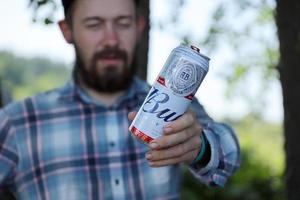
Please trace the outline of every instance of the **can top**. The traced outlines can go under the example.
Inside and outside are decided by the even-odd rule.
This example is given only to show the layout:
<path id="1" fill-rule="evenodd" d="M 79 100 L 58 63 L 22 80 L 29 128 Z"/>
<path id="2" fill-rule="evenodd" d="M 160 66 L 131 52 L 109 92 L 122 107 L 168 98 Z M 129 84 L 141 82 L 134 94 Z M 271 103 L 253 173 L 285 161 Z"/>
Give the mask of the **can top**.
<path id="1" fill-rule="evenodd" d="M 200 56 L 205 59 L 205 60 L 210 61 L 210 58 L 207 56 L 201 53 L 199 48 L 194 45 L 190 44 L 180 44 L 180 45 L 177 50 L 180 49 L 179 51 L 181 51 L 187 53 L 193 53 L 195 55 Z"/>

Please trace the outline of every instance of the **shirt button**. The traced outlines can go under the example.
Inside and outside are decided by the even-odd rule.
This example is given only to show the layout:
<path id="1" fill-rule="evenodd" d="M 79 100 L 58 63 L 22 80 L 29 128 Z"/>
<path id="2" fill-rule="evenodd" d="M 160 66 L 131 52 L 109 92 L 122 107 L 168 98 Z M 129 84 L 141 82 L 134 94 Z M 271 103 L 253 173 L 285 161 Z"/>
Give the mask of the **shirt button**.
<path id="1" fill-rule="evenodd" d="M 118 185 L 119 185 L 119 180 L 117 179 L 115 179 L 115 184 Z"/>
<path id="2" fill-rule="evenodd" d="M 110 142 L 110 146 L 113 147 L 115 146 L 115 143 L 114 142 Z"/>

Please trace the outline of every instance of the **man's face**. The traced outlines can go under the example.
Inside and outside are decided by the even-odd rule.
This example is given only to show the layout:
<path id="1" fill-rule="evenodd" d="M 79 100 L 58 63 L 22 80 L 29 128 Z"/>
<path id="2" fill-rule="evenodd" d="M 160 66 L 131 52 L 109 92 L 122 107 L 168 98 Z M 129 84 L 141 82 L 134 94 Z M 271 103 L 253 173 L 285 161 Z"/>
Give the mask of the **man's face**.
<path id="1" fill-rule="evenodd" d="M 100 92 L 114 92 L 126 89 L 130 83 L 132 75 L 130 70 L 139 32 L 133 0 L 76 0 L 72 18 L 72 25 L 71 29 L 72 37 L 76 52 L 76 62 L 75 71 L 80 80 L 87 86 Z"/>

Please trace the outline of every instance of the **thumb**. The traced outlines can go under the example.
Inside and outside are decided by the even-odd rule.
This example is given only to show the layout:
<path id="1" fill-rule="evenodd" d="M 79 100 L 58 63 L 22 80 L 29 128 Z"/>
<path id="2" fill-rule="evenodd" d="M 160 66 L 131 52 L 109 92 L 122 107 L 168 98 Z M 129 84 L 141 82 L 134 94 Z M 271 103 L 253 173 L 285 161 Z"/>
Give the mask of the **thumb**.
<path id="1" fill-rule="evenodd" d="M 137 113 L 136 111 L 131 111 L 133 112 L 129 112 L 128 117 L 128 118 L 131 122 L 135 117 Z"/>

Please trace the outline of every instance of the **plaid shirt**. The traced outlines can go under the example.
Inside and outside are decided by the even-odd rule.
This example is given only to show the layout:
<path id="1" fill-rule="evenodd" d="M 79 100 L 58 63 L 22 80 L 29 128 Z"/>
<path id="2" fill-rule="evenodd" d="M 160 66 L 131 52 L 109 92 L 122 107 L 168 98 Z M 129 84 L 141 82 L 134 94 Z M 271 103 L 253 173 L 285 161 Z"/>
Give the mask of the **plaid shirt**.
<path id="1" fill-rule="evenodd" d="M 128 130 L 129 122 L 127 118 L 128 111 L 137 110 L 142 103 L 149 89 L 149 85 L 135 77 L 132 85 L 126 94 L 122 97 L 112 106 L 108 107 L 88 96 L 86 92 L 70 81 L 64 87 L 10 104 L 0 111 L 0 188 L 9 188 L 18 199 L 33 200 L 75 200 L 122 199 L 138 200 L 143 199 L 179 199 L 181 171 L 178 165 L 156 168 L 151 168 L 145 158 L 145 154 L 148 150 L 146 146 L 131 136 Z M 190 166 L 191 172 L 202 182 L 208 185 L 214 185 L 223 186 L 230 175 L 235 171 L 239 164 L 239 148 L 235 135 L 227 126 L 215 123 L 205 112 L 200 104 L 195 100 L 191 105 L 193 110 L 197 112 L 198 117 L 205 128 L 204 132 L 211 148 L 211 158 L 207 166 L 199 169 Z"/>

